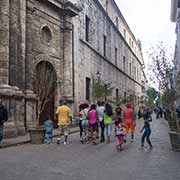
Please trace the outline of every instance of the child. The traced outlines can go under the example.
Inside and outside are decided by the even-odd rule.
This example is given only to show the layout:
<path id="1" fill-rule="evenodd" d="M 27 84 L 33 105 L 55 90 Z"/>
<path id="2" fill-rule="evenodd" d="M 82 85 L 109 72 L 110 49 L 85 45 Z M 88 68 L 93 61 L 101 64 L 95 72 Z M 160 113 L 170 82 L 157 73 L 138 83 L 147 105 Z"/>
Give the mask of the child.
<path id="1" fill-rule="evenodd" d="M 119 143 L 120 144 L 116 145 L 118 151 L 122 151 L 123 149 L 122 150 L 122 145 L 125 141 L 126 142 L 124 137 L 124 133 L 123 128 L 125 127 L 122 122 L 121 118 L 118 118 L 117 122 L 116 120 L 115 123 L 115 135 L 118 139 Z"/>
<path id="2" fill-rule="evenodd" d="M 140 132 L 142 133 L 144 129 L 144 132 L 141 139 L 141 147 L 144 147 L 144 143 L 145 137 L 151 149 L 153 147 L 150 140 L 151 130 L 150 123 L 149 122 L 150 118 L 149 117 L 149 113 L 148 109 L 147 109 L 144 114 L 144 125 Z"/>
<path id="3" fill-rule="evenodd" d="M 53 134 L 53 121 L 49 119 L 51 118 L 48 117 L 44 124 L 45 130 L 45 138 L 44 142 L 48 144 L 50 143 L 51 140 L 52 142 Z"/>

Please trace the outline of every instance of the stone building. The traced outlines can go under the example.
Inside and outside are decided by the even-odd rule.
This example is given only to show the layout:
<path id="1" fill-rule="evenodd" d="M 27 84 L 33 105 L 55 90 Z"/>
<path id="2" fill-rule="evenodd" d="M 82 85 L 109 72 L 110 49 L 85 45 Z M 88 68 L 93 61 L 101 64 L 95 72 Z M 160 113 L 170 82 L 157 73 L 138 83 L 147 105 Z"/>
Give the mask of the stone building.
<path id="1" fill-rule="evenodd" d="M 46 85 L 50 85 L 48 91 L 48 100 L 41 118 L 41 124 L 48 113 L 53 119 L 55 109 L 60 99 L 66 98 L 75 115 L 79 104 L 86 101 L 93 102 L 92 87 L 93 79 L 97 76 L 106 83 L 111 83 L 113 89 L 112 96 L 107 98 L 112 101 L 120 96 L 125 97 L 133 94 L 137 101 L 144 95 L 145 77 L 143 70 L 144 65 L 140 41 L 137 41 L 117 5 L 114 0 L 35 0 L 1 0 L 0 9 L 0 97 L 8 109 L 9 113 L 9 120 L 5 125 L 5 131 L 7 136 L 12 136 L 21 135 L 36 121 L 37 111 L 37 99 L 41 93 L 47 90 Z"/>
<path id="2" fill-rule="evenodd" d="M 177 36 L 175 48 L 174 61 L 174 86 L 179 96 L 180 94 L 180 0 L 171 0 L 171 21 L 176 23 L 176 31 L 175 31 Z M 179 106 L 180 104 L 180 99 L 178 98 L 176 102 L 177 102 L 177 106 Z"/>

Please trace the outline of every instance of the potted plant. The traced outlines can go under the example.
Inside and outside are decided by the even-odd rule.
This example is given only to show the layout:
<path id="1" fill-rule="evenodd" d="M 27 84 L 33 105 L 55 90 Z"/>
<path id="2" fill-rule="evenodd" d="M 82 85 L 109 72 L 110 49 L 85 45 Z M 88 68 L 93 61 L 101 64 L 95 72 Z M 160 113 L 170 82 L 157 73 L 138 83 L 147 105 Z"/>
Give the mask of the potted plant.
<path id="1" fill-rule="evenodd" d="M 166 119 L 168 122 L 170 129 L 169 135 L 170 137 L 172 148 L 175 151 L 180 151 L 180 124 L 177 118 L 176 111 L 176 101 L 178 97 L 178 89 L 175 89 L 173 82 L 173 62 L 172 55 L 168 55 L 168 51 L 164 46 L 162 42 L 154 48 L 152 48 L 149 54 L 149 58 L 150 57 L 152 61 L 152 65 L 150 66 L 151 72 L 151 77 L 150 75 L 151 83 L 153 80 L 151 79 L 155 79 L 159 86 L 159 94 L 161 94 L 161 102 L 166 108 Z"/>
<path id="2" fill-rule="evenodd" d="M 55 89 L 56 83 L 56 75 L 52 65 L 49 62 L 43 61 L 36 66 L 34 73 L 33 80 L 33 87 L 37 97 L 36 106 L 36 120 L 35 122 L 29 130 L 31 142 L 33 144 L 42 144 L 44 141 L 45 133 L 45 129 L 43 125 L 43 123 L 45 120 L 49 115 L 49 109 L 48 111 L 49 102 L 55 97 L 53 97 L 56 87 Z"/>

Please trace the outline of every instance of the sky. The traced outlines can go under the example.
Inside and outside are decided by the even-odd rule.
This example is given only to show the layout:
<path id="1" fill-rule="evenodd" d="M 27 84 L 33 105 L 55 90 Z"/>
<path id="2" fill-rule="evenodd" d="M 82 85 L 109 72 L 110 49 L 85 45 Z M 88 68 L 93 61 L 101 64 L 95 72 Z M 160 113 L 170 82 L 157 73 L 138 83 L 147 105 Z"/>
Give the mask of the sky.
<path id="1" fill-rule="evenodd" d="M 141 40 L 142 44 L 143 51 L 146 67 L 149 61 L 147 56 L 147 52 L 150 48 L 151 47 L 156 45 L 158 41 L 163 41 L 165 46 L 173 51 L 175 46 L 175 38 L 176 40 L 175 31 L 175 23 L 170 22 L 170 14 L 171 0 L 115 0 L 121 11 L 128 24 L 136 38 Z"/>

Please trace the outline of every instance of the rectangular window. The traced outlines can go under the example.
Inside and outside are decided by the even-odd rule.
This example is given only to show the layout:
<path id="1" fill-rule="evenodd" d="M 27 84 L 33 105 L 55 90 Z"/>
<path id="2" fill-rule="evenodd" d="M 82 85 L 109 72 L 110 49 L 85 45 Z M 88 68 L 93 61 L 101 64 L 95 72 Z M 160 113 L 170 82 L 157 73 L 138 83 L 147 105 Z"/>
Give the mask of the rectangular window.
<path id="1" fill-rule="evenodd" d="M 136 73 L 136 67 L 134 67 L 134 71 L 135 75 L 134 73 L 135 80 L 137 80 Z"/>
<path id="2" fill-rule="evenodd" d="M 126 100 L 126 96 L 127 96 L 125 91 L 124 94 L 124 100 Z"/>
<path id="3" fill-rule="evenodd" d="M 103 54 L 106 58 L 106 37 L 107 36 L 103 35 Z"/>
<path id="4" fill-rule="evenodd" d="M 86 100 L 90 100 L 90 85 L 91 81 L 90 78 L 86 77 Z"/>
<path id="5" fill-rule="evenodd" d="M 124 28 L 124 38 L 126 41 L 126 30 Z"/>
<path id="6" fill-rule="evenodd" d="M 119 27 L 119 20 L 117 16 L 116 17 L 116 25 L 118 29 Z"/>
<path id="7" fill-rule="evenodd" d="M 124 55 L 123 57 L 123 67 L 124 73 L 126 70 L 126 60 Z"/>
<path id="8" fill-rule="evenodd" d="M 137 69 L 137 81 L 139 81 L 139 73 Z"/>
<path id="9" fill-rule="evenodd" d="M 129 46 L 131 46 L 131 38 L 129 38 Z"/>
<path id="10" fill-rule="evenodd" d="M 116 92 L 116 104 L 118 104 L 119 93 L 119 89 L 117 87 Z"/>
<path id="11" fill-rule="evenodd" d="M 129 65 L 129 71 L 130 77 L 132 72 L 132 66 L 131 68 L 132 64 L 130 62 Z"/>
<path id="12" fill-rule="evenodd" d="M 89 41 L 89 29 L 90 23 L 90 19 L 86 14 L 85 19 L 85 39 L 88 43 Z"/>
<path id="13" fill-rule="evenodd" d="M 119 49 L 115 48 L 115 64 L 117 67 L 117 62 L 118 56 L 117 58 L 118 50 Z"/>
<path id="14" fill-rule="evenodd" d="M 106 0 L 106 11 L 108 11 L 108 0 Z"/>

